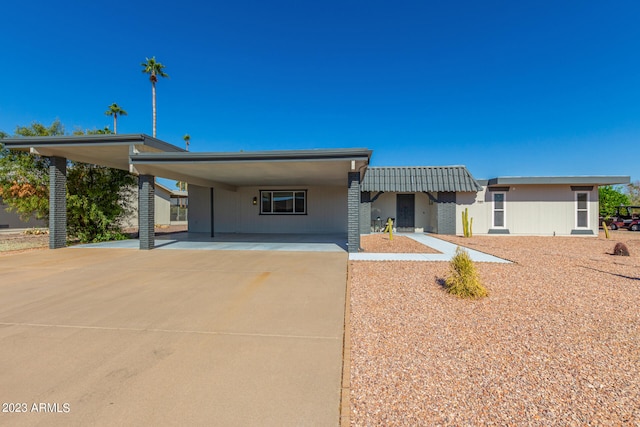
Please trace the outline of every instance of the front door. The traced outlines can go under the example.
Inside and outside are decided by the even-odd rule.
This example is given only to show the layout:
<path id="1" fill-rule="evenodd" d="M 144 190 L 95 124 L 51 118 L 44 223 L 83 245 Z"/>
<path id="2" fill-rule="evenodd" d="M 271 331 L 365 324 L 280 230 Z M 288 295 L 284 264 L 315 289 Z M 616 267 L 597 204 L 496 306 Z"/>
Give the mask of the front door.
<path id="1" fill-rule="evenodd" d="M 398 194 L 396 202 L 396 226 L 398 231 L 408 231 L 413 232 L 415 229 L 415 194 Z"/>

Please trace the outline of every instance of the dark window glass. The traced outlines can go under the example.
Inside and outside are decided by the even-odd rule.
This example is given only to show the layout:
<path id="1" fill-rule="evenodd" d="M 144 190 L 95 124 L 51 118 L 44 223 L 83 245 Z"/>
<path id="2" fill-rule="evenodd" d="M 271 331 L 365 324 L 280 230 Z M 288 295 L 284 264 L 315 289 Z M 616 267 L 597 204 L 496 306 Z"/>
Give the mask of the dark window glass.
<path id="1" fill-rule="evenodd" d="M 588 215 L 587 211 L 578 211 L 577 222 L 577 226 L 580 227 L 585 227 L 585 229 L 588 225 Z"/>
<path id="2" fill-rule="evenodd" d="M 273 208 L 274 206 L 273 212 L 280 213 L 293 213 L 293 192 L 273 192 Z"/>
<path id="3" fill-rule="evenodd" d="M 587 208 L 587 193 L 578 193 L 577 196 L 577 205 L 578 209 L 582 210 L 586 210 Z"/>
<path id="4" fill-rule="evenodd" d="M 306 212 L 305 205 L 305 192 L 296 192 L 295 195 L 295 212 L 298 213 L 304 213 Z"/>
<path id="5" fill-rule="evenodd" d="M 265 191 L 261 193 L 262 206 L 261 207 L 263 213 L 270 213 L 271 211 L 271 192 L 269 192 Z"/>

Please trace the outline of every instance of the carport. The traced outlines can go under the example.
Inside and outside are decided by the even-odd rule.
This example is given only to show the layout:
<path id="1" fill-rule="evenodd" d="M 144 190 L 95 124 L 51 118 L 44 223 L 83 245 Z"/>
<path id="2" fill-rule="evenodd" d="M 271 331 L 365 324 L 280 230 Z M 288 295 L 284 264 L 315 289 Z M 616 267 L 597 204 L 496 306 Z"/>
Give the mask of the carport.
<path id="1" fill-rule="evenodd" d="M 218 233 L 253 234 L 343 234 L 346 238 L 349 252 L 357 252 L 359 248 L 359 226 L 360 182 L 371 156 L 371 151 L 363 148 L 214 153 L 187 152 L 175 146 L 143 134 L 129 135 L 98 135 L 62 136 L 8 139 L 3 141 L 9 149 L 29 150 L 32 154 L 50 157 L 50 249 L 64 247 L 66 243 L 66 159 L 128 170 L 138 176 L 139 249 L 153 249 L 155 245 L 154 216 L 155 177 L 179 180 L 189 184 L 189 233 L 205 233 L 212 238 Z"/>

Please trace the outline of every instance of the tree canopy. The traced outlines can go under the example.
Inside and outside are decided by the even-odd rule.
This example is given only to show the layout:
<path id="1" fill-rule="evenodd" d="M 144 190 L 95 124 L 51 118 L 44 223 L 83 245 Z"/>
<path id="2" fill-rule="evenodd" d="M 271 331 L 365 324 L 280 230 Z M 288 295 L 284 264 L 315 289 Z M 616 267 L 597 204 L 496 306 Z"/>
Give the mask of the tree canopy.
<path id="1" fill-rule="evenodd" d="M 76 237 L 82 242 L 101 241 L 122 238 L 121 221 L 132 209 L 131 203 L 137 178 L 126 171 L 70 161 L 67 170 L 67 228 L 70 235 Z M 16 212 L 24 219 L 34 216 L 41 219 L 49 218 L 49 162 L 48 158 L 31 155 L 27 153 L 3 150 L 0 154 L 0 195 L 9 209 Z M 64 135 L 64 126 L 57 120 L 48 127 L 36 122 L 27 127 L 17 127 L 15 136 L 33 136 Z M 75 130 L 74 135 L 91 134 L 111 134 L 109 128 L 90 131 Z"/>
<path id="2" fill-rule="evenodd" d="M 605 217 L 612 216 L 615 212 L 617 206 L 630 204 L 629 196 L 623 192 L 620 187 L 608 186 L 603 186 L 599 187 L 599 202 L 600 216 Z"/>

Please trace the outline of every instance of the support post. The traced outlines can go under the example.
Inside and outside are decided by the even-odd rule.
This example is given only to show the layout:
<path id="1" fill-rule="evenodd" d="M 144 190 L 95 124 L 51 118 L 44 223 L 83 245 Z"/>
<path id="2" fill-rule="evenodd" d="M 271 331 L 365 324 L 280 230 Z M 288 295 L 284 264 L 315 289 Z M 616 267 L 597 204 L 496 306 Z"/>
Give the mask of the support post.
<path id="1" fill-rule="evenodd" d="M 154 200 L 155 188 L 155 177 L 151 175 L 139 175 L 138 180 L 138 209 L 139 235 L 140 249 L 145 250 L 149 250 L 154 248 L 155 240 L 155 204 Z"/>
<path id="2" fill-rule="evenodd" d="M 360 172 L 349 172 L 348 175 L 348 252 L 355 253 L 360 250 Z"/>
<path id="3" fill-rule="evenodd" d="M 67 228 L 66 195 L 66 165 L 67 159 L 62 157 L 50 157 L 49 176 L 49 188 L 50 192 L 49 199 L 49 249 L 56 249 L 66 247 Z"/>

